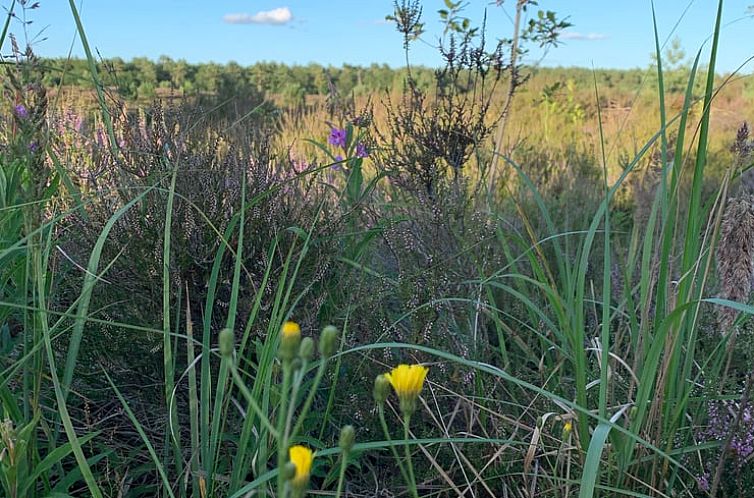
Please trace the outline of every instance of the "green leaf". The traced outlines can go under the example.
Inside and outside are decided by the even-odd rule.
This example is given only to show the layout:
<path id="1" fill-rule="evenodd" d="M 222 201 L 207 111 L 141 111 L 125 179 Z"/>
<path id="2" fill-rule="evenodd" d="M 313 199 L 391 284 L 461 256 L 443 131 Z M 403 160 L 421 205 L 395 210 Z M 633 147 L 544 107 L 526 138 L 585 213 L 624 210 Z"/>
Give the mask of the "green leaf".
<path id="1" fill-rule="evenodd" d="M 34 471 L 27 479 L 23 488 L 19 496 L 26 496 L 32 486 L 36 484 L 37 480 L 54 466 L 68 456 L 74 450 L 70 442 L 56 448 L 52 451 L 39 463 L 35 466 Z M 91 440 L 99 434 L 99 432 L 94 432 L 81 437 L 79 440 L 80 444 L 84 444 Z"/>

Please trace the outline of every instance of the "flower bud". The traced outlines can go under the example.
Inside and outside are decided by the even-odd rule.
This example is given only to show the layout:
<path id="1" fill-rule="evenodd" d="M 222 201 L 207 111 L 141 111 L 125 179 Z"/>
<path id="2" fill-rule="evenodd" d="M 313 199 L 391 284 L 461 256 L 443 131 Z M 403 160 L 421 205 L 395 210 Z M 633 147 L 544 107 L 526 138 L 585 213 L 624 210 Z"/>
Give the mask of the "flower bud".
<path id="1" fill-rule="evenodd" d="M 228 357 L 232 356 L 234 348 L 234 335 L 232 330 L 225 328 L 220 331 L 218 339 L 219 344 L 219 348 L 220 354 L 224 357 Z"/>
<path id="2" fill-rule="evenodd" d="M 310 361 L 312 359 L 314 352 L 314 340 L 310 337 L 304 337 L 301 342 L 299 352 L 299 356 L 302 360 L 306 361 Z"/>
<path id="3" fill-rule="evenodd" d="M 339 446 L 341 450 L 345 453 L 350 452 L 353 447 L 355 440 L 355 431 L 354 427 L 350 425 L 346 425 L 341 429 L 339 441 Z"/>
<path id="4" fill-rule="evenodd" d="M 563 427 L 562 434 L 562 439 L 564 440 L 568 438 L 568 437 L 571 433 L 573 429 L 573 425 L 571 421 L 567 421 L 564 425 Z"/>
<path id="5" fill-rule="evenodd" d="M 327 326 L 322 331 L 319 343 L 319 349 L 322 357 L 326 359 L 332 356 L 338 350 L 338 341 L 340 334 L 337 328 L 333 326 Z"/>
<path id="6" fill-rule="evenodd" d="M 299 326 L 296 322 L 288 321 L 283 324 L 281 329 L 280 358 L 285 361 L 289 361 L 297 356 L 301 340 L 301 331 Z"/>
<path id="7" fill-rule="evenodd" d="M 283 477 L 285 480 L 289 480 L 293 478 L 295 476 L 296 472 L 296 467 L 294 463 L 292 462 L 288 462 L 283 466 L 282 471 Z"/>
<path id="8" fill-rule="evenodd" d="M 390 393 L 391 385 L 388 379 L 384 374 L 380 374 L 375 378 L 375 382 L 373 391 L 373 395 L 375 402 L 379 405 L 384 404 L 386 400 Z"/>

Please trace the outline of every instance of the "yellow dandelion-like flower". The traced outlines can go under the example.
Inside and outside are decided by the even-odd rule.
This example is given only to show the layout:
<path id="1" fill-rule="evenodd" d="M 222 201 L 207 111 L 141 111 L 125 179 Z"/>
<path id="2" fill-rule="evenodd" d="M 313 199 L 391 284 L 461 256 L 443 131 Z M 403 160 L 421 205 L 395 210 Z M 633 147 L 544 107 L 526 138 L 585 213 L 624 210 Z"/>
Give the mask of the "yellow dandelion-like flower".
<path id="1" fill-rule="evenodd" d="M 401 364 L 385 375 L 395 391 L 400 401 L 400 408 L 404 415 L 410 416 L 415 411 L 416 405 L 416 401 L 423 387 L 424 382 L 428 372 L 428 368 L 418 364 L 412 365 Z"/>
<path id="2" fill-rule="evenodd" d="M 292 479 L 292 484 L 297 488 L 301 489 L 306 487 L 308 483 L 311 471 L 314 456 L 312 450 L 302 445 L 296 445 L 289 448 L 289 458 L 291 462 L 295 467 L 295 473 Z"/>
<path id="3" fill-rule="evenodd" d="M 565 423 L 563 429 L 564 433 L 567 434 L 571 432 L 573 428 L 572 422 L 569 421 Z"/>
<path id="4" fill-rule="evenodd" d="M 281 331 L 284 338 L 295 337 L 301 335 L 301 330 L 299 324 L 292 321 L 288 321 L 283 324 Z"/>
<path id="5" fill-rule="evenodd" d="M 301 342 L 301 330 L 299 325 L 295 322 L 291 321 L 287 321 L 281 326 L 280 356 L 283 360 L 290 361 L 297 356 Z"/>

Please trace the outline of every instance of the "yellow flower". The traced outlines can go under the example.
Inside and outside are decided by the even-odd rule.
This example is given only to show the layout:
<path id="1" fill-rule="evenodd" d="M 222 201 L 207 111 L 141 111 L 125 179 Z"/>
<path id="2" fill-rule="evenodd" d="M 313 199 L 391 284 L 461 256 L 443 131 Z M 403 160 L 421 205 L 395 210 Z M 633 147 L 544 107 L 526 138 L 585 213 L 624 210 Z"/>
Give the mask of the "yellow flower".
<path id="1" fill-rule="evenodd" d="M 416 405 L 416 401 L 423 387 L 426 376 L 428 372 L 428 368 L 418 364 L 412 365 L 401 364 L 385 375 L 395 391 L 400 401 L 400 408 L 404 415 L 410 416 L 415 411 Z"/>
<path id="2" fill-rule="evenodd" d="M 282 326 L 281 330 L 280 353 L 281 358 L 286 361 L 290 361 L 297 356 L 301 340 L 301 330 L 299 325 L 295 322 L 291 321 L 287 321 Z"/>
<path id="3" fill-rule="evenodd" d="M 289 458 L 295 467 L 295 473 L 292 479 L 292 483 L 296 488 L 301 489 L 305 488 L 308 484 L 313 460 L 313 452 L 307 447 L 300 445 L 296 445 L 289 448 Z"/>
<path id="4" fill-rule="evenodd" d="M 573 425 L 572 421 L 568 420 L 564 424 L 562 429 L 561 438 L 564 443 L 570 439 L 573 429 Z"/>
<path id="5" fill-rule="evenodd" d="M 281 331 L 284 338 L 295 337 L 301 335 L 301 330 L 299 325 L 295 322 L 291 321 L 288 321 L 283 324 Z"/>

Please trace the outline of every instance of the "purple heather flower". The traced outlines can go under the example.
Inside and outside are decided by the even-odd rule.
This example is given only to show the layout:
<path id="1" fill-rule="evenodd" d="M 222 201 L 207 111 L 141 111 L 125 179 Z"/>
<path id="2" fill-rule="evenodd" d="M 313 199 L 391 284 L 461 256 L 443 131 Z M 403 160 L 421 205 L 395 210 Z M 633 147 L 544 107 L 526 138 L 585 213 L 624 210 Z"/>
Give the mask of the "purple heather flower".
<path id="1" fill-rule="evenodd" d="M 101 128 L 96 130 L 95 139 L 98 146 L 103 147 L 105 144 L 105 136 Z"/>
<path id="2" fill-rule="evenodd" d="M 29 117 L 29 113 L 26 107 L 22 104 L 19 104 L 14 107 L 14 111 L 16 116 L 21 119 L 26 119 Z"/>
<path id="3" fill-rule="evenodd" d="M 333 127 L 332 126 L 328 141 L 332 145 L 338 146 L 345 149 L 346 143 L 346 130 Z"/>
<path id="4" fill-rule="evenodd" d="M 307 161 L 306 160 L 302 160 L 292 159 L 291 162 L 292 167 L 295 173 L 300 173 L 308 169 L 309 165 Z"/>
<path id="5" fill-rule="evenodd" d="M 709 483 L 709 475 L 706 473 L 701 476 L 697 478 L 697 482 L 701 490 L 705 491 L 709 491 L 710 486 Z"/>
<path id="6" fill-rule="evenodd" d="M 369 153 L 367 147 L 363 142 L 359 142 L 356 146 L 355 156 L 358 158 L 364 158 L 368 157 Z"/>
<path id="7" fill-rule="evenodd" d="M 701 435 L 701 439 L 705 441 L 724 441 L 730 436 L 730 444 L 728 449 L 731 453 L 733 458 L 733 464 L 740 468 L 754 453 L 754 405 L 748 404 L 742 409 L 738 403 L 726 402 L 719 402 L 709 405 L 708 410 L 708 425 Z M 735 432 L 730 432 L 734 429 L 739 410 L 741 417 L 740 424 Z"/>

